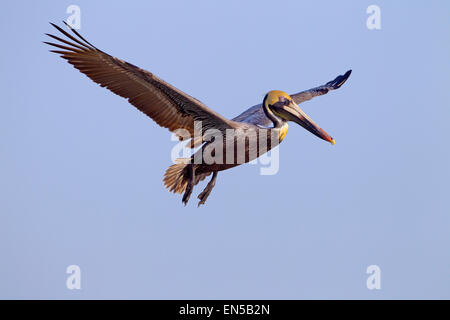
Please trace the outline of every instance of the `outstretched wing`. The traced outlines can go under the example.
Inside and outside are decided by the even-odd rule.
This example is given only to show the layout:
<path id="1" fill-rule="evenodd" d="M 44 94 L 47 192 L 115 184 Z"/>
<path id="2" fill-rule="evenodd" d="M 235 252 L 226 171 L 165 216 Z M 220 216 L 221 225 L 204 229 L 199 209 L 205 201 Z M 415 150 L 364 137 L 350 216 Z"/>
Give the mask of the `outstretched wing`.
<path id="1" fill-rule="evenodd" d="M 324 85 L 294 94 L 290 95 L 297 104 L 299 104 L 312 98 L 318 96 L 328 93 L 330 90 L 334 90 L 340 88 L 350 76 L 352 70 L 349 70 L 343 75 L 338 76 L 333 80 L 329 82 Z M 271 122 L 269 118 L 267 118 L 262 108 L 262 104 L 258 104 L 248 109 L 236 117 L 232 119 L 233 121 L 240 122 L 248 123 L 265 127 L 270 126 Z"/>
<path id="2" fill-rule="evenodd" d="M 52 50 L 50 51 L 59 54 L 77 69 L 101 86 L 106 88 L 118 95 L 127 99 L 133 105 L 161 126 L 167 128 L 171 131 L 177 133 L 181 140 L 187 139 L 194 136 L 194 121 L 202 121 L 202 127 L 203 133 L 208 129 L 216 128 L 223 131 L 228 128 L 232 128 L 232 122 L 210 109 L 198 100 L 184 93 L 151 73 L 125 61 L 114 57 L 98 49 L 86 40 L 75 30 L 66 24 L 75 35 L 71 35 L 53 23 L 51 24 L 68 39 L 64 39 L 50 34 L 48 36 L 58 41 L 58 43 L 44 42 L 61 50 Z M 179 129 L 186 129 L 191 136 L 175 131 Z"/>
<path id="3" fill-rule="evenodd" d="M 335 78 L 334 80 L 330 81 L 324 85 L 320 86 L 304 91 L 291 95 L 294 101 L 298 104 L 311 99 L 317 96 L 323 95 L 327 93 L 332 90 L 338 89 L 344 84 L 351 74 L 352 70 L 348 70 L 344 75 L 341 75 Z"/>
<path id="4" fill-rule="evenodd" d="M 265 127 L 269 127 L 270 126 L 272 122 L 265 114 L 262 107 L 262 104 L 258 104 L 248 109 L 236 117 L 232 119 L 233 121 L 240 122 L 248 123 Z"/>

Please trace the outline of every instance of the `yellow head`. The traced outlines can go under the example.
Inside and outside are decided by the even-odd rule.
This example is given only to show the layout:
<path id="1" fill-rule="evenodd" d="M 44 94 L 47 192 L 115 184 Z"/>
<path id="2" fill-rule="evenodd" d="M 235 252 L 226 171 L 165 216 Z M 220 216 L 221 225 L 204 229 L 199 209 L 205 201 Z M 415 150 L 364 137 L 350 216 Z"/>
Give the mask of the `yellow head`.
<path id="1" fill-rule="evenodd" d="M 309 118 L 299 107 L 287 93 L 278 90 L 274 90 L 267 93 L 263 101 L 263 108 L 266 114 L 273 122 L 282 126 L 284 122 L 293 121 L 320 138 L 333 144 L 336 142 L 322 129 Z M 283 139 L 287 131 L 287 129 L 284 134 Z"/>

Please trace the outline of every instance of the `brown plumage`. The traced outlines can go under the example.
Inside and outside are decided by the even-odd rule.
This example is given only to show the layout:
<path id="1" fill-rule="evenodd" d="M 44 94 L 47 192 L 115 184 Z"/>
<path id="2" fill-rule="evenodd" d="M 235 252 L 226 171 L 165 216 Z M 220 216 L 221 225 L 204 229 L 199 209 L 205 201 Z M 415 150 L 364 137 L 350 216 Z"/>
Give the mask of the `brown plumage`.
<path id="1" fill-rule="evenodd" d="M 257 157 L 282 141 L 287 132 L 287 121 L 294 121 L 319 137 L 334 144 L 334 140 L 314 123 L 296 104 L 338 88 L 347 80 L 351 71 L 321 86 L 290 96 L 280 91 L 272 91 L 267 94 L 262 105 L 254 106 L 232 120 L 228 120 L 199 101 L 174 87 L 151 73 L 132 64 L 112 56 L 98 49 L 85 39 L 80 34 L 65 23 L 73 35 L 52 24 L 66 39 L 50 34 L 46 34 L 59 43 L 44 42 L 59 49 L 50 51 L 59 55 L 95 82 L 127 100 L 138 109 L 151 118 L 158 124 L 177 134 L 180 140 L 192 139 L 188 145 L 192 148 L 203 145 L 192 158 L 179 160 L 167 169 L 163 181 L 168 190 L 175 193 L 184 193 L 182 202 L 187 203 L 194 186 L 211 174 L 213 175 L 207 186 L 199 196 L 199 205 L 205 202 L 215 184 L 218 171 L 222 171 L 252 160 L 250 146 L 245 144 L 245 161 L 230 163 L 194 163 L 195 156 L 199 154 L 202 159 L 205 148 L 219 142 L 211 140 L 212 135 L 205 132 L 209 129 L 220 130 L 225 143 L 226 132 L 231 129 L 237 132 L 254 133 L 259 142 L 261 128 L 266 127 L 273 123 L 273 127 L 266 129 L 278 139 L 275 143 L 269 143 L 269 148 L 262 151 L 258 149 Z M 197 121 L 201 121 L 201 128 L 195 128 Z M 228 149 L 224 146 L 224 156 Z M 198 130 L 201 135 L 195 136 Z"/>
<path id="2" fill-rule="evenodd" d="M 192 137 L 194 133 L 194 120 L 202 121 L 204 131 L 211 128 L 220 129 L 233 128 L 229 120 L 210 109 L 198 100 L 182 92 L 151 73 L 123 60 L 114 57 L 96 48 L 86 40 L 75 30 L 70 28 L 79 40 L 56 25 L 51 24 L 57 29 L 74 42 L 67 41 L 51 34 L 47 35 L 69 46 L 49 42 L 45 43 L 63 50 L 51 50 L 51 52 L 57 53 L 80 71 L 97 83 L 118 95 L 127 99 L 133 105 L 152 119 L 161 126 L 167 128 L 171 131 L 176 133 L 177 129 L 186 129 Z M 181 135 L 181 139 L 188 138 Z"/>
<path id="3" fill-rule="evenodd" d="M 175 164 L 171 165 L 166 171 L 164 175 L 163 181 L 166 188 L 171 192 L 175 193 L 180 194 L 184 193 L 189 182 L 190 175 L 187 169 L 190 164 L 190 159 L 177 159 Z M 194 185 L 196 185 L 203 180 L 213 172 L 208 170 L 208 172 L 197 174 L 195 176 L 195 180 Z"/>

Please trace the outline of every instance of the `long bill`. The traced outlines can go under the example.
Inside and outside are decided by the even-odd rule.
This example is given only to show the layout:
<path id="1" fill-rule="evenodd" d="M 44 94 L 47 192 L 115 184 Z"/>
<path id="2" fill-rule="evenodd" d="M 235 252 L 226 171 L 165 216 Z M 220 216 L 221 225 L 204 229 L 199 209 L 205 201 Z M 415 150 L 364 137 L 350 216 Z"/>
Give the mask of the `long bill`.
<path id="1" fill-rule="evenodd" d="M 285 109 L 289 115 L 290 120 L 295 122 L 313 134 L 322 139 L 334 145 L 335 141 L 330 135 L 321 128 L 307 115 L 303 112 L 295 102 L 291 102 L 288 108 L 289 109 Z"/>

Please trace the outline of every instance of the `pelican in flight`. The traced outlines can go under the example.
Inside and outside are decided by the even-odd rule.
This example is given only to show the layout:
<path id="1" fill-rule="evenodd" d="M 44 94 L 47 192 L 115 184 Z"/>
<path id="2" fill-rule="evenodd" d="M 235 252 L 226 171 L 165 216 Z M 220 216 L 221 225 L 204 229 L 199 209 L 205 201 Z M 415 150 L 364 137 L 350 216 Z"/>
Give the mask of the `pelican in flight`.
<path id="1" fill-rule="evenodd" d="M 191 139 L 187 147 L 198 148 L 190 158 L 179 159 L 167 169 L 163 181 L 168 190 L 175 193 L 183 194 L 182 202 L 186 205 L 195 185 L 212 174 L 211 179 L 203 191 L 198 195 L 199 205 L 204 204 L 211 192 L 216 182 L 218 171 L 222 171 L 253 160 L 274 147 L 284 139 L 288 130 L 288 121 L 295 122 L 318 137 L 334 145 L 334 139 L 322 129 L 299 108 L 298 104 L 341 87 L 351 74 L 350 70 L 321 86 L 290 95 L 282 91 L 275 90 L 267 93 L 264 98 L 262 104 L 255 105 L 231 120 L 225 118 L 202 103 L 149 72 L 125 61 L 112 56 L 95 47 L 70 26 L 64 22 L 73 35 L 52 23 L 61 35 L 46 34 L 58 42 L 43 42 L 58 49 L 50 51 L 59 55 L 99 85 L 128 100 L 132 105 L 151 118 L 159 125 L 172 131 L 182 140 Z M 234 142 L 243 136 L 244 158 L 238 159 L 238 151 Z M 228 161 L 218 161 L 216 157 L 220 152 Z M 195 161 L 204 159 L 207 150 L 212 161 Z M 223 139 L 211 134 L 211 130 L 223 134 Z M 199 135 L 196 129 L 197 122 L 201 124 Z M 232 140 L 226 138 L 233 132 L 234 136 Z M 265 142 L 265 147 L 261 147 L 261 142 Z M 252 143 L 252 139 L 256 141 L 256 146 Z"/>

